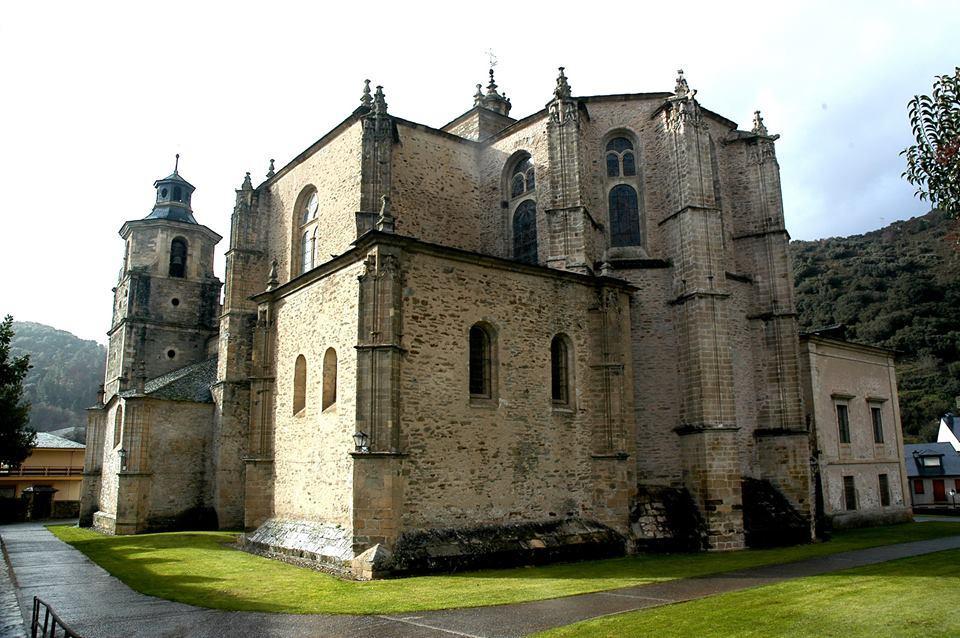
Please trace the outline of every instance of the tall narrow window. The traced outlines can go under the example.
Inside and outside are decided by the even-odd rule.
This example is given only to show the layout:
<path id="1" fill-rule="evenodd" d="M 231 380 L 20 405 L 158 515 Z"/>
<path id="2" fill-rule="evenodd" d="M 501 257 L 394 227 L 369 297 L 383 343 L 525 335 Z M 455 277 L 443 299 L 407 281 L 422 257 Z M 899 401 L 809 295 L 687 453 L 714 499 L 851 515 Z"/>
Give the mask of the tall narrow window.
<path id="1" fill-rule="evenodd" d="M 551 392 L 553 404 L 557 406 L 566 406 L 570 405 L 571 390 L 570 357 L 566 338 L 562 335 L 556 335 L 551 342 Z"/>
<path id="2" fill-rule="evenodd" d="M 182 278 L 186 276 L 186 271 L 187 253 L 188 247 L 187 242 L 184 238 L 178 237 L 171 241 L 169 268 L 168 274 L 172 277 Z"/>
<path id="3" fill-rule="evenodd" d="M 609 211 L 611 231 L 611 245 L 616 247 L 640 245 L 642 240 L 640 228 L 639 209 L 637 191 L 629 185 L 621 184 L 611 189 L 609 196 Z"/>
<path id="4" fill-rule="evenodd" d="M 310 270 L 314 267 L 314 240 L 311 232 L 308 230 L 303 233 L 301 239 L 301 273 L 304 273 Z"/>
<path id="5" fill-rule="evenodd" d="M 840 443 L 847 444 L 851 442 L 850 435 L 848 411 L 848 405 L 839 403 L 836 406 L 837 417 Z"/>
<path id="6" fill-rule="evenodd" d="M 854 476 L 844 476 L 843 478 L 845 505 L 845 510 L 857 510 L 855 480 Z"/>
<path id="7" fill-rule="evenodd" d="M 477 324 L 471 327 L 469 334 L 469 389 L 471 397 L 480 398 L 492 398 L 492 349 L 490 333 L 482 326 Z"/>
<path id="8" fill-rule="evenodd" d="M 625 137 L 615 137 L 609 141 L 606 147 L 606 157 L 607 173 L 608 177 L 627 177 L 636 175 L 636 166 L 633 143 Z"/>
<path id="9" fill-rule="evenodd" d="M 921 479 L 915 479 L 913 483 L 914 493 L 920 495 L 925 494 L 924 485 L 924 481 Z"/>
<path id="10" fill-rule="evenodd" d="M 879 474 L 879 489 L 881 506 L 885 507 L 890 505 L 890 497 L 889 480 L 887 474 Z"/>
<path id="11" fill-rule="evenodd" d="M 317 191 L 312 187 L 307 187 L 299 197 L 294 219 L 299 221 L 293 228 L 298 229 L 294 236 L 293 256 L 292 261 L 296 268 L 292 274 L 302 274 L 312 269 L 316 264 L 319 200 Z"/>
<path id="12" fill-rule="evenodd" d="M 337 400 L 337 354 L 334 348 L 328 348 L 324 354 L 323 365 L 323 385 L 322 408 L 324 410 L 334 405 Z"/>
<path id="13" fill-rule="evenodd" d="M 121 446 L 122 434 L 123 406 L 118 404 L 115 414 L 113 434 L 113 444 L 114 448 Z"/>
<path id="14" fill-rule="evenodd" d="M 306 360 L 303 355 L 299 355 L 295 362 L 293 390 L 293 413 L 298 414 L 304 410 L 306 403 L 306 391 L 307 377 Z"/>
<path id="15" fill-rule="evenodd" d="M 876 444 L 880 444 L 884 443 L 882 416 L 882 412 L 880 406 L 871 406 L 871 413 L 873 428 L 874 439 Z"/>
<path id="16" fill-rule="evenodd" d="M 514 215 L 513 224 L 513 252 L 515 260 L 530 264 L 538 264 L 538 257 L 536 215 L 536 205 L 533 200 L 525 200 L 518 207 Z"/>

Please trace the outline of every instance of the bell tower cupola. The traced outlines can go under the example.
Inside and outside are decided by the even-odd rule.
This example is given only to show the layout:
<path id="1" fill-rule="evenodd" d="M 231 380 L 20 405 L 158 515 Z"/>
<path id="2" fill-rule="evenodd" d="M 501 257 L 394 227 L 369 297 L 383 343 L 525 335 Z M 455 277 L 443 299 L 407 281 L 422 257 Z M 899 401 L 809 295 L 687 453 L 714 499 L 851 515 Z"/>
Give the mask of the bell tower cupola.
<path id="1" fill-rule="evenodd" d="M 191 200 L 195 187 L 185 180 L 178 172 L 179 164 L 179 154 L 177 154 L 173 173 L 153 183 L 156 190 L 156 201 L 152 211 L 147 218 L 152 219 L 165 219 L 196 224 L 191 205 Z"/>

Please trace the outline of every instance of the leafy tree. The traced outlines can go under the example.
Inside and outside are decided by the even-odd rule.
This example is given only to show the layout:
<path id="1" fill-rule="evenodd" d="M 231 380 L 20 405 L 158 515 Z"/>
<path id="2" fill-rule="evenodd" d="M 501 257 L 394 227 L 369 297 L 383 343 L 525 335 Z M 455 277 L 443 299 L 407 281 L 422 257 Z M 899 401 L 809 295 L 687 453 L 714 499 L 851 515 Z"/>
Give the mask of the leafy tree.
<path id="1" fill-rule="evenodd" d="M 10 344 L 14 333 L 12 327 L 13 317 L 8 314 L 0 324 L 0 463 L 11 465 L 19 465 L 29 454 L 36 441 L 35 431 L 28 426 L 30 404 L 22 401 L 23 389 L 23 381 L 30 367 L 29 357 L 25 355 L 10 359 Z"/>
<path id="2" fill-rule="evenodd" d="M 916 143 L 900 153 L 907 158 L 907 168 L 903 175 L 909 183 L 917 187 L 916 195 L 955 218 L 960 217 L 960 67 L 956 67 L 954 75 L 936 76 L 931 95 L 917 95 L 908 104 L 909 117 Z"/>

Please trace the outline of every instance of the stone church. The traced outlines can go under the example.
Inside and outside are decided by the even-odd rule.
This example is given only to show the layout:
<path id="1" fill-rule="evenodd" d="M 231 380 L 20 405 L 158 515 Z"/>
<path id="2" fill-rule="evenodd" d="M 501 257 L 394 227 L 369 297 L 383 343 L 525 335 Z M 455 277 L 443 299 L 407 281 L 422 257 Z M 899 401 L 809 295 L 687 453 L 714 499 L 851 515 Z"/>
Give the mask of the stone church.
<path id="1" fill-rule="evenodd" d="M 809 441 L 801 394 L 798 333 L 775 141 L 757 112 L 750 130 L 702 106 L 681 72 L 672 91 L 575 97 L 562 67 L 546 107 L 516 120 L 493 78 L 477 89 L 472 108 L 438 129 L 391 114 L 382 87 L 365 87 L 358 107 L 319 140 L 255 187 L 248 174 L 235 196 L 223 293 L 212 266 L 220 235 L 198 222 L 190 205 L 194 188 L 177 171 L 157 182 L 153 212 L 123 225 L 124 257 L 115 296 L 103 395 L 90 412 L 81 522 L 117 535 L 192 525 L 245 529 L 248 550 L 315 563 L 358 576 L 635 551 L 683 536 L 701 549 L 743 548 L 757 522 L 746 485 L 761 484 L 778 506 L 765 525 L 799 528 L 799 540 L 809 539 L 813 506 Z"/>

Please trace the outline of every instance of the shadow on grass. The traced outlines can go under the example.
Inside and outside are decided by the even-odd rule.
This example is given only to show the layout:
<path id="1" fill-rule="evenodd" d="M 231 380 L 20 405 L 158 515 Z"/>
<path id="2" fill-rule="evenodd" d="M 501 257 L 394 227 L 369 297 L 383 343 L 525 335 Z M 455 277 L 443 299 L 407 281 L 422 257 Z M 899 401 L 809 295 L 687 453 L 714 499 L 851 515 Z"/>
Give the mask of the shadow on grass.
<path id="1" fill-rule="evenodd" d="M 220 532 L 182 532 L 113 537 L 77 528 L 50 528 L 57 535 L 129 586 L 142 593 L 202 607 L 263 612 L 381 614 L 525 602 L 713 574 L 778 563 L 786 563 L 865 547 L 957 535 L 956 524 L 923 523 L 842 532 L 829 542 L 795 547 L 711 554 L 645 555 L 595 561 L 447 574 L 368 582 L 345 581 L 330 575 L 251 555 L 228 546 L 236 534 Z"/>

